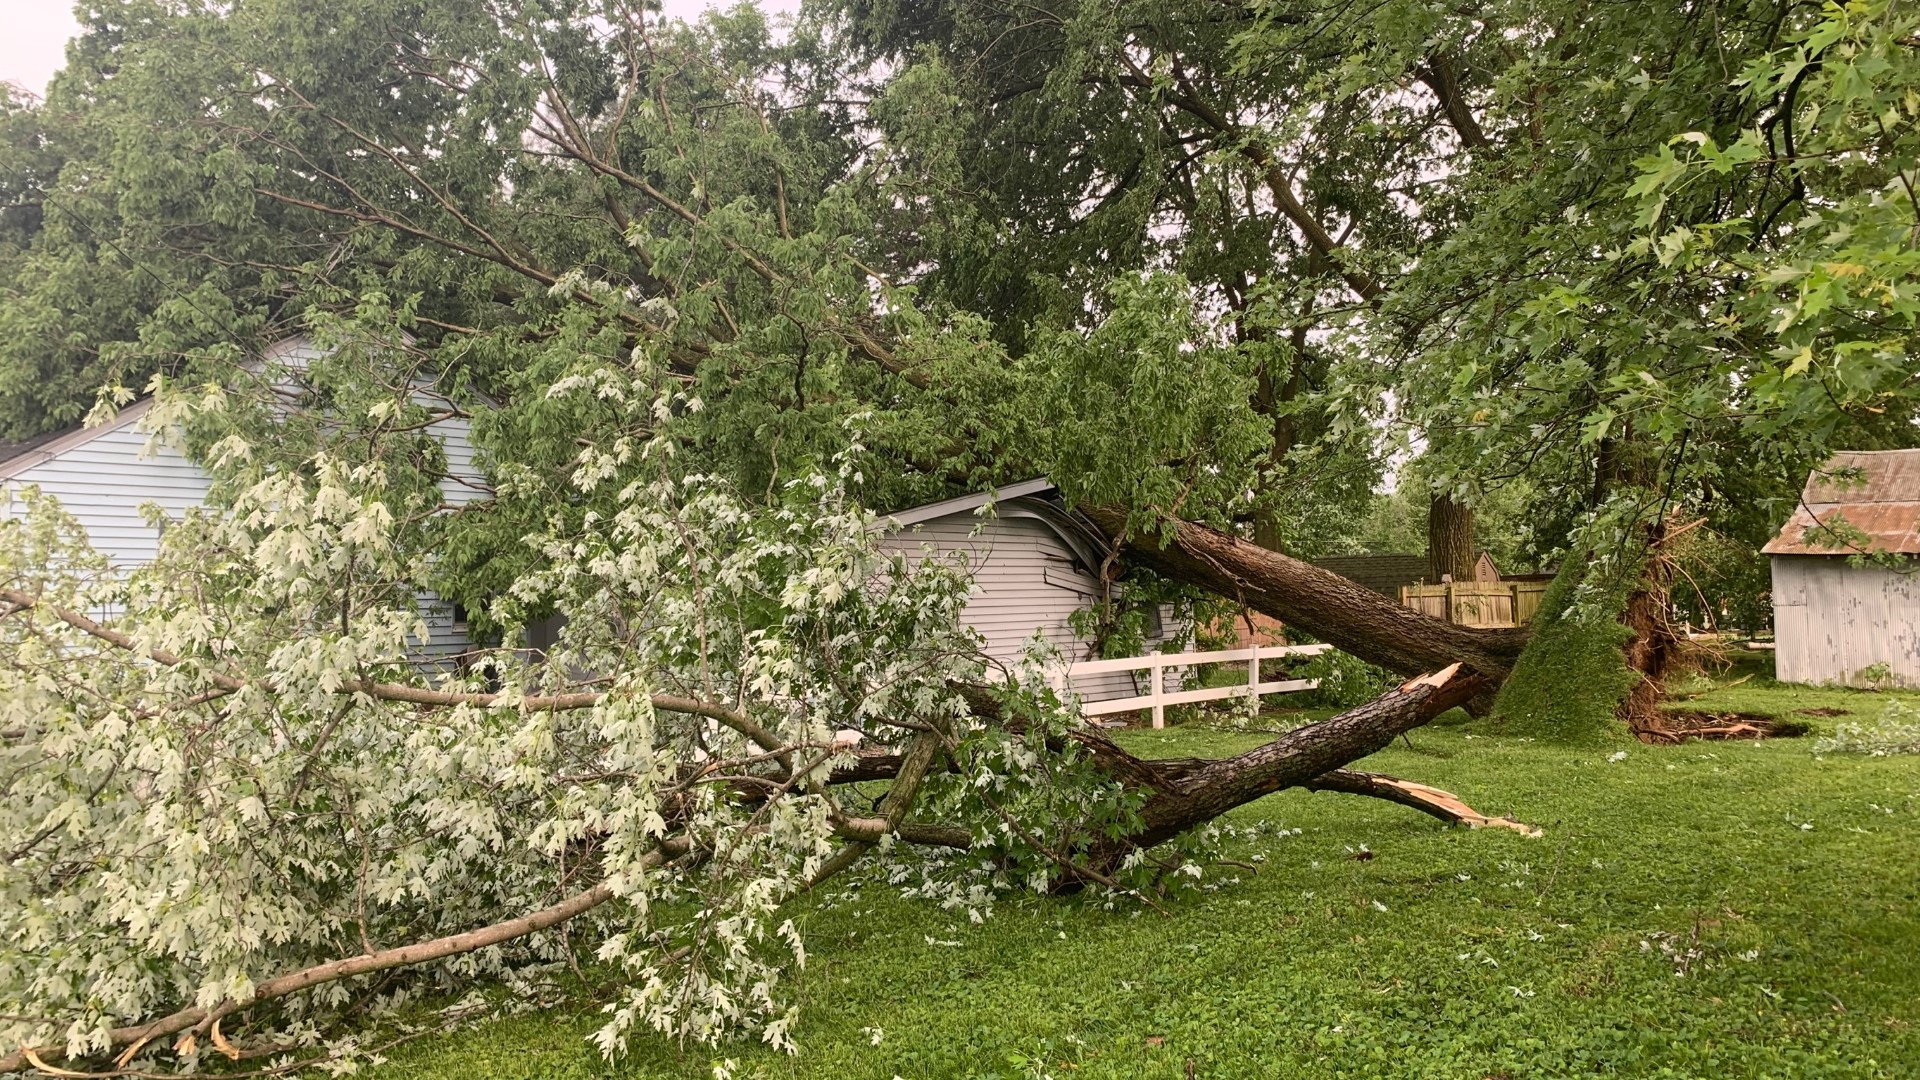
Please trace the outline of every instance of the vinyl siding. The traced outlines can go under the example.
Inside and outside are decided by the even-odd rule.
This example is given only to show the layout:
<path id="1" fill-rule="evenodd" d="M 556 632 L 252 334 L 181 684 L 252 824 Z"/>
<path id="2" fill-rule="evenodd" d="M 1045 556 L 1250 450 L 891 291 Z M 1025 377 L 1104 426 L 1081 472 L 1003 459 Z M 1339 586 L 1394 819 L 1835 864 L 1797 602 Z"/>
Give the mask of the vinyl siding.
<path id="1" fill-rule="evenodd" d="M 982 522 L 969 513 L 932 520 L 887 536 L 881 547 L 902 553 L 916 565 L 931 552 L 938 558 L 963 553 L 973 573 L 973 591 L 962 618 L 983 637 L 986 655 L 1014 665 L 1036 633 L 1056 648 L 1067 663 L 1092 658 L 1091 644 L 1075 636 L 1070 620 L 1074 612 L 1092 605 L 1100 594 L 1099 583 L 1076 564 L 1067 546 L 1044 524 L 1034 518 L 1008 517 Z M 1103 700 L 1139 694 L 1134 675 L 1122 672 L 1075 679 L 1074 688 L 1086 701 Z"/>
<path id="2" fill-rule="evenodd" d="M 430 425 L 427 430 L 439 440 L 445 457 L 447 475 L 441 479 L 440 485 L 445 501 L 456 508 L 492 497 L 490 486 L 476 463 L 476 452 L 471 439 L 471 423 L 464 418 L 450 417 Z"/>
<path id="3" fill-rule="evenodd" d="M 455 623 L 453 604 L 426 590 L 421 590 L 415 598 L 428 631 L 428 640 L 413 649 L 414 660 L 437 665 L 452 666 L 460 655 L 474 648 L 474 642 L 467 632 L 464 623 Z"/>
<path id="4" fill-rule="evenodd" d="M 1784 682 L 1868 685 L 1862 670 L 1885 663 L 1895 685 L 1920 688 L 1920 574 L 1871 566 L 1853 567 L 1837 556 L 1776 555 L 1771 558 L 1776 636 L 1776 677 Z"/>
<path id="5" fill-rule="evenodd" d="M 208 476 L 170 445 L 145 452 L 149 436 L 139 431 L 130 417 L 84 443 L 58 453 L 16 474 L 7 484 L 6 515 L 19 512 L 18 491 L 29 485 L 37 485 L 43 494 L 53 496 L 84 527 L 93 546 L 117 567 L 132 567 L 150 562 L 158 554 L 159 530 L 145 520 L 140 509 L 147 502 L 157 503 L 174 520 L 203 503 L 211 487 Z"/>
<path id="6" fill-rule="evenodd" d="M 92 545 L 117 568 L 129 569 L 151 562 L 158 554 L 160 530 L 146 520 L 141 509 L 147 502 L 159 505 L 171 519 L 180 519 L 191 509 L 204 504 L 212 486 L 209 476 L 170 444 L 148 448 L 149 436 L 138 430 L 138 412 L 120 418 L 83 443 L 43 454 L 44 459 L 17 472 L 5 485 L 0 501 L 0 517 L 20 512 L 19 491 L 35 484 L 43 494 L 53 496 L 85 529 Z M 455 418 L 430 427 L 446 446 L 449 472 L 470 482 L 441 481 L 447 502 L 457 506 L 488 497 L 474 460 L 467 421 Z M 430 636 L 417 652 L 423 661 L 442 663 L 472 647 L 471 639 L 453 620 L 452 605 L 423 590 L 419 602 Z"/>
<path id="7" fill-rule="evenodd" d="M 476 464 L 470 421 L 460 417 L 449 417 L 427 426 L 426 430 L 440 442 L 448 472 L 439 485 L 447 505 L 459 507 L 491 497 L 490 487 Z M 324 354 L 320 348 L 303 337 L 288 338 L 270 352 L 271 362 L 291 372 L 301 372 Z M 428 389 L 416 388 L 408 395 L 413 404 L 432 411 L 446 410 L 450 404 L 448 399 Z M 294 401 L 302 391 L 298 380 L 290 376 L 275 380 L 274 386 Z"/>

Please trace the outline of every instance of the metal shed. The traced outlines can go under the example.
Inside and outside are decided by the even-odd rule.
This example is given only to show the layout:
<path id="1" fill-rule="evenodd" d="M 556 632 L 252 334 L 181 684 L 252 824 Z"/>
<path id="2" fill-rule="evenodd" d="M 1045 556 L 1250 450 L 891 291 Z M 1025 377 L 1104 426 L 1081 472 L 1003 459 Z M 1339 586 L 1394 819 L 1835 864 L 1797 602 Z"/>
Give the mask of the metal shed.
<path id="1" fill-rule="evenodd" d="M 1776 674 L 1781 681 L 1866 686 L 1920 687 L 1920 449 L 1842 452 L 1809 475 L 1797 510 L 1763 551 L 1771 557 L 1776 637 Z M 1892 556 L 1893 565 L 1851 565 L 1868 553 Z"/>

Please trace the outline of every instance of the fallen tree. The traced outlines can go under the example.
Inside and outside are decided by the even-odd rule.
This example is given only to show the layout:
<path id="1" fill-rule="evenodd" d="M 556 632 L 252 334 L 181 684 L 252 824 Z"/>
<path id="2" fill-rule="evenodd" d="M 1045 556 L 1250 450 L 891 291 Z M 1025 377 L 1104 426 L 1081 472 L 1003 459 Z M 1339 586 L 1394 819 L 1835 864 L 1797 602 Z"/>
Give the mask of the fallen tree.
<path id="1" fill-rule="evenodd" d="M 1477 713 L 1494 708 L 1492 692 L 1501 689 L 1531 646 L 1541 645 L 1527 673 L 1525 693 L 1507 697 L 1509 719 L 1543 733 L 1597 738 L 1616 720 L 1644 738 L 1658 738 L 1663 680 L 1685 649 L 1669 619 L 1666 588 L 1675 571 L 1664 543 L 1667 525 L 1658 521 L 1621 548 L 1638 556 L 1592 568 L 1585 557 L 1572 557 L 1535 618 L 1552 620 L 1553 626 L 1541 635 L 1531 626 L 1500 629 L 1473 628 L 1445 622 L 1395 602 L 1344 577 L 1206 525 L 1176 520 L 1144 532 L 1129 528 L 1129 514 L 1119 507 L 1082 507 L 1130 562 L 1234 600 L 1397 674 L 1411 675 L 1461 661 L 1484 675 L 1489 693 L 1470 703 Z M 1567 614 L 1581 600 L 1576 618 Z"/>
<path id="2" fill-rule="evenodd" d="M 1116 507 L 1085 507 L 1087 516 L 1120 544 L 1128 559 L 1164 575 L 1239 601 L 1363 659 L 1405 676 L 1459 662 L 1466 663 L 1496 685 L 1510 670 L 1531 636 L 1526 628 L 1495 630 L 1470 628 L 1444 622 L 1397 603 L 1346 578 L 1224 532 L 1189 521 L 1167 521 L 1164 533 L 1141 534 L 1128 528 L 1128 513 Z"/>
<path id="3" fill-rule="evenodd" d="M 15 1052 L 0 1071 L 88 1061 L 151 1072 L 159 1059 L 333 1051 L 337 1017 L 404 985 L 474 978 L 532 961 L 567 959 L 583 941 L 621 976 L 602 1044 L 615 1051 L 636 1027 L 706 1041 L 741 1028 L 789 1046 L 794 1013 L 778 989 L 802 946 L 785 904 L 866 858 L 909 859 L 958 901 L 1010 888 L 1099 890 L 1155 906 L 1213 856 L 1198 827 L 1267 793 L 1300 786 L 1387 798 L 1455 823 L 1490 823 L 1449 793 L 1342 768 L 1488 688 L 1488 678 L 1458 662 L 1404 683 L 1376 701 L 1224 759 L 1151 761 L 1128 752 L 1031 677 L 989 684 L 958 616 L 967 582 L 953 567 L 903 568 L 878 554 L 869 516 L 828 484 L 808 503 L 755 512 L 708 482 L 665 483 L 630 493 L 619 517 L 570 538 L 544 582 L 572 617 L 567 639 L 544 665 L 503 649 L 467 674 L 426 678 L 405 656 L 417 622 L 401 559 L 368 522 L 377 501 L 324 461 L 315 485 L 279 473 L 241 494 L 233 513 L 193 518 L 168 530 L 157 563 L 127 575 L 104 573 L 55 506 L 40 504 L 0 529 L 0 730 L 5 802 L 0 814 L 0 984 Z M 279 559 L 296 538 L 314 557 Z"/>
<path id="4" fill-rule="evenodd" d="M 1072 884 L 1114 884 L 1109 872 L 1125 854 L 1152 848 L 1259 796 L 1296 786 L 1383 797 L 1455 824 L 1524 826 L 1479 815 L 1448 792 L 1379 775 L 1323 767 L 1364 756 L 1485 689 L 1484 680 L 1456 665 L 1397 687 L 1375 702 L 1289 733 L 1259 748 L 1225 759 L 1139 760 L 1093 729 L 1075 728 L 1067 736 L 1088 752 L 1099 768 L 1145 799 L 1136 830 L 1118 838 L 1102 838 L 1086 849 L 1056 854 Z M 220 1032 L 222 1019 L 284 997 L 344 980 L 451 959 L 552 930 L 617 898 L 615 886 L 603 880 L 546 908 L 474 930 L 324 962 L 255 982 L 248 994 L 109 1029 L 93 1045 L 123 1069 L 147 1045 L 179 1035 L 174 1050 L 190 1057 L 200 1036 L 231 1059 L 247 1054 Z M 817 886 L 883 840 L 978 850 L 964 829 L 906 822 L 922 779 L 940 754 L 958 746 L 929 732 L 915 737 L 904 754 L 861 755 L 859 765 L 833 776 L 836 783 L 887 778 L 893 781 L 879 818 L 837 818 L 833 828 L 845 845 L 809 878 L 806 888 Z M 699 850 L 685 832 L 676 832 L 662 838 L 637 864 L 646 870 L 715 855 L 713 849 Z M 26 1046 L 0 1060 L 0 1075 L 31 1068 L 62 1076 L 54 1063 L 70 1057 L 69 1045 Z M 120 649 L 138 648 L 123 636 L 71 611 L 47 609 L 52 616 Z M 391 684 L 366 684 L 341 690 L 382 700 L 414 700 L 432 693 Z M 582 700 L 514 703 L 495 697 L 461 703 L 547 712 L 589 706 Z M 9 616 L 41 606 L 35 598 L 16 590 L 3 590 Z M 245 688 L 230 676 L 209 680 L 229 693 Z M 179 658 L 148 652 L 162 666 L 178 666 Z M 791 771 L 781 779 L 789 785 L 799 780 Z M 680 709 L 681 702 L 669 700 L 659 707 Z M 992 701 L 976 690 L 973 700 Z M 780 748 L 798 754 L 804 747 Z"/>

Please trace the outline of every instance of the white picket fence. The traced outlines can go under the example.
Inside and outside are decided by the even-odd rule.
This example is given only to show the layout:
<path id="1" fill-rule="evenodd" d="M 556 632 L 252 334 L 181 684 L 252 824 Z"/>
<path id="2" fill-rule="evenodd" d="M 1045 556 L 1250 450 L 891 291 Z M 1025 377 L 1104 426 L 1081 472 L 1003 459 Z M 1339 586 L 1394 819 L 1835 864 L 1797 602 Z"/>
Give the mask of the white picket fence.
<path id="1" fill-rule="evenodd" d="M 1090 717 L 1151 708 L 1153 729 L 1164 728 L 1164 709 L 1170 705 L 1316 689 L 1319 680 L 1300 679 L 1265 682 L 1260 681 L 1260 660 L 1282 657 L 1318 655 L 1333 648 L 1328 643 L 1296 646 L 1258 646 L 1246 649 L 1172 654 L 1159 653 L 1129 658 L 1085 661 L 1072 664 L 1066 669 L 1066 681 L 1070 684 L 1072 677 L 1146 669 L 1150 672 L 1147 695 L 1082 703 L 1083 714 Z M 1245 662 L 1247 677 L 1246 683 L 1189 690 L 1167 691 L 1165 674 L 1168 669 L 1181 669 L 1203 664 Z"/>

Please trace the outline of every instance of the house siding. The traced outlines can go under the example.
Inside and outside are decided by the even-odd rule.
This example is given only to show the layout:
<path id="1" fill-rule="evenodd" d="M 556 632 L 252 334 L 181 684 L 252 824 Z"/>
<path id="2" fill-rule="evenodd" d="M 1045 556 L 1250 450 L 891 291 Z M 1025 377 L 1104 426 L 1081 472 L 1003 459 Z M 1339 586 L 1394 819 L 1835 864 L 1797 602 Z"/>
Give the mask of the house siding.
<path id="1" fill-rule="evenodd" d="M 126 411 L 104 429 L 77 445 L 28 452 L 43 459 L 15 471 L 0 493 L 0 518 L 21 513 L 20 492 L 30 484 L 55 499 L 85 530 L 91 544 L 115 569 L 129 570 L 153 561 L 158 555 L 161 530 L 146 520 L 141 507 L 153 502 L 175 521 L 205 503 L 212 486 L 210 477 L 176 448 L 165 443 L 149 448 L 150 436 L 136 423 L 145 410 L 137 408 Z M 459 507 L 489 496 L 477 469 L 465 419 L 451 418 L 429 427 L 445 448 L 449 477 L 440 481 L 444 499 Z M 474 647 L 463 625 L 455 622 L 452 605 L 424 589 L 419 595 L 419 608 L 429 634 L 414 656 L 428 663 L 444 663 Z"/>
<path id="2" fill-rule="evenodd" d="M 476 462 L 476 452 L 472 442 L 470 421 L 460 417 L 449 417 L 428 426 L 427 430 L 440 441 L 447 470 L 439 485 L 446 503 L 455 508 L 492 498 L 492 491 Z"/>
<path id="3" fill-rule="evenodd" d="M 93 546 L 117 568 L 131 568 L 152 561 L 157 555 L 161 531 L 143 517 L 141 506 L 149 502 L 157 504 L 174 520 L 204 503 L 211 486 L 208 476 L 172 446 L 161 446 L 145 453 L 148 438 L 129 417 L 83 444 L 47 456 L 46 460 L 17 472 L 8 483 L 4 513 L 9 517 L 20 512 L 19 491 L 35 484 L 43 494 L 52 496 L 84 527 Z"/>
<path id="4" fill-rule="evenodd" d="M 1074 612 L 1093 605 L 1101 595 L 1101 585 L 1076 563 L 1068 546 L 1038 519 L 1009 516 L 984 521 L 968 513 L 935 519 L 889 535 L 880 542 L 883 549 L 900 552 L 915 566 L 930 555 L 949 558 L 956 552 L 964 555 L 973 575 L 973 589 L 962 619 L 983 637 L 985 654 L 1010 665 L 1017 664 L 1036 633 L 1057 649 L 1067 663 L 1092 658 L 1091 643 L 1076 636 L 1070 621 Z M 1076 678 L 1072 687 L 1087 701 L 1132 696 L 1141 691 L 1134 675 L 1123 672 Z M 1162 627 L 1172 622 L 1163 611 Z"/>
<path id="5" fill-rule="evenodd" d="M 1920 572 L 1920 559 L 1903 571 L 1874 566 L 1852 567 L 1842 557 L 1813 555 L 1774 555 L 1771 560 L 1776 637 L 1776 677 L 1785 682 L 1868 686 L 1875 683 L 1862 672 L 1884 663 L 1893 686 L 1920 687 Z"/>
<path id="6" fill-rule="evenodd" d="M 473 649 L 475 644 L 468 632 L 465 623 L 455 623 L 454 605 L 426 589 L 416 593 L 416 602 L 428 631 L 428 639 L 413 650 L 415 660 L 436 664 L 453 664 L 457 658 Z"/>

